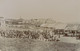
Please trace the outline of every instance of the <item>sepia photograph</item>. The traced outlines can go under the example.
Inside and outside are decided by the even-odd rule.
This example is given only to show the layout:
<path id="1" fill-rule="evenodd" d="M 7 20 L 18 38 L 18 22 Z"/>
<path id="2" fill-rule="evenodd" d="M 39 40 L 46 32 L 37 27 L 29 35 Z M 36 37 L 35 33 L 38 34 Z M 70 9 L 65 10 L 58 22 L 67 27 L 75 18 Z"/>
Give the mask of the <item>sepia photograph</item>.
<path id="1" fill-rule="evenodd" d="M 80 51 L 80 0 L 0 0 L 0 51 Z"/>

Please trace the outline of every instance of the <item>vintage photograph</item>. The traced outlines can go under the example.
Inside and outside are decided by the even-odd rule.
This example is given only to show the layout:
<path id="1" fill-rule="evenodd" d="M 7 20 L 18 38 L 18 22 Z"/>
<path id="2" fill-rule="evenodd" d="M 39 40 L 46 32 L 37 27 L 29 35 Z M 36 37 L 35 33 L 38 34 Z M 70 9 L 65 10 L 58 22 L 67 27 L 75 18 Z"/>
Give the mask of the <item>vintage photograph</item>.
<path id="1" fill-rule="evenodd" d="M 0 0 L 0 51 L 80 51 L 80 0 Z"/>

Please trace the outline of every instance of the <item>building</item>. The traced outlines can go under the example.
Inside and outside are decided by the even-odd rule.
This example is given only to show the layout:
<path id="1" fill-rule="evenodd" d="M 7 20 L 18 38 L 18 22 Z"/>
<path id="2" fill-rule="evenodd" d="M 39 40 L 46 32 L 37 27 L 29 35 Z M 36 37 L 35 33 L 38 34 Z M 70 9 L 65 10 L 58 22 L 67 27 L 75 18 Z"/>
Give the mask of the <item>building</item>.
<path id="1" fill-rule="evenodd" d="M 0 30 L 5 30 L 5 18 L 4 17 L 0 17 Z"/>
<path id="2" fill-rule="evenodd" d="M 55 34 L 64 34 L 65 33 L 65 29 L 67 25 L 68 24 L 56 24 L 55 29 Z"/>
<path id="3" fill-rule="evenodd" d="M 18 28 L 25 27 L 26 23 L 24 20 L 25 19 L 20 19 L 22 18 L 18 19 L 6 19 L 5 22 L 6 27 L 11 27 Z"/>
<path id="4" fill-rule="evenodd" d="M 75 37 L 79 34 L 78 28 L 80 26 L 76 24 L 69 24 L 66 26 L 65 33 L 69 36 L 74 36 L 72 37 L 76 36 Z"/>

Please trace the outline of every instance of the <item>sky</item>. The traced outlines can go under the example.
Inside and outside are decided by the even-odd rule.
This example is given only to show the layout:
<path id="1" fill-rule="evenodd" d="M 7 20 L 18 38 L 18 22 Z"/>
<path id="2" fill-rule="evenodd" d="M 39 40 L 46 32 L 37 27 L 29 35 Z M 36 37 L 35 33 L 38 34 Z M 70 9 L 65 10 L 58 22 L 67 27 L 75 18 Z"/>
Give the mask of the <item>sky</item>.
<path id="1" fill-rule="evenodd" d="M 21 17 L 25 19 L 34 18 L 50 18 L 60 22 L 71 23 L 80 23 L 80 0 L 0 0 L 0 17 L 11 18 L 20 18 Z"/>

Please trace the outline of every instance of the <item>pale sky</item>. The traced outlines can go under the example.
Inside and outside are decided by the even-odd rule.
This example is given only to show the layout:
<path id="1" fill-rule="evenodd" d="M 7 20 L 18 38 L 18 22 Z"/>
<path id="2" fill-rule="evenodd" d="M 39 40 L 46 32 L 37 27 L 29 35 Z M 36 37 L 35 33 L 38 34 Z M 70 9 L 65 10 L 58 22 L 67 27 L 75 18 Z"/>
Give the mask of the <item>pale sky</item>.
<path id="1" fill-rule="evenodd" d="M 0 0 L 0 14 L 1 18 L 2 16 L 6 18 L 17 18 L 21 16 L 21 17 L 26 18 L 44 18 L 42 17 L 47 18 L 52 18 L 57 21 L 64 22 L 65 22 L 80 23 L 80 0 Z"/>

